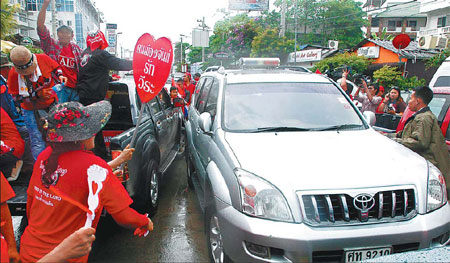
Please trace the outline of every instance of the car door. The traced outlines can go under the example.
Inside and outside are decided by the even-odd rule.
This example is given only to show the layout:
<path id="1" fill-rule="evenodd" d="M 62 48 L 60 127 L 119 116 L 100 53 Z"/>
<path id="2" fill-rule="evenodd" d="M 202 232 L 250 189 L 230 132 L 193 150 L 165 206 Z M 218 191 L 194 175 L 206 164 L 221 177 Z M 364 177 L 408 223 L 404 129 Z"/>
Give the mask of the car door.
<path id="1" fill-rule="evenodd" d="M 159 97 L 161 105 L 166 116 L 168 124 L 168 137 L 169 135 L 168 142 L 168 149 L 171 150 L 176 150 L 175 147 L 177 143 L 176 139 L 179 128 L 180 123 L 180 119 L 178 111 L 181 110 L 179 107 L 174 107 L 170 101 L 170 97 L 166 90 L 162 88 L 161 92 L 160 97 Z"/>
<path id="2" fill-rule="evenodd" d="M 196 147 L 202 172 L 199 177 L 201 185 L 204 186 L 206 181 L 206 168 L 208 164 L 211 160 L 210 149 L 212 148 L 211 145 L 213 143 L 212 138 L 212 132 L 207 133 L 203 132 L 200 128 L 196 132 Z M 209 112 L 211 115 L 212 123 L 215 118 L 217 100 L 219 88 L 219 84 L 218 80 L 213 78 L 210 82 L 206 82 L 199 97 L 199 105 L 198 110 L 200 115 L 205 112 Z M 205 101 L 202 104 L 200 101 Z"/>
<path id="3" fill-rule="evenodd" d="M 148 103 L 146 110 L 152 115 L 155 126 L 155 136 L 158 142 L 160 150 L 161 158 L 161 163 L 166 159 L 170 151 L 170 145 L 169 141 L 170 139 L 169 135 L 170 129 L 170 123 L 166 115 L 159 102 L 158 96 L 156 97 Z"/>
<path id="4" fill-rule="evenodd" d="M 205 181 L 201 179 L 205 177 L 205 166 L 201 163 L 205 161 L 205 157 L 200 157 L 200 150 L 199 148 L 204 144 L 198 140 L 204 137 L 200 136 L 201 130 L 199 124 L 200 119 L 200 115 L 203 111 L 205 107 L 208 94 L 211 87 L 213 83 L 213 77 L 205 77 L 202 83 L 198 83 L 203 85 L 200 89 L 196 89 L 195 94 L 194 102 L 195 104 L 190 107 L 189 115 L 190 131 L 192 139 L 191 138 L 192 144 L 188 146 L 191 147 L 191 153 L 194 161 L 198 176 L 200 181 Z M 204 150 L 201 151 L 204 153 Z"/>

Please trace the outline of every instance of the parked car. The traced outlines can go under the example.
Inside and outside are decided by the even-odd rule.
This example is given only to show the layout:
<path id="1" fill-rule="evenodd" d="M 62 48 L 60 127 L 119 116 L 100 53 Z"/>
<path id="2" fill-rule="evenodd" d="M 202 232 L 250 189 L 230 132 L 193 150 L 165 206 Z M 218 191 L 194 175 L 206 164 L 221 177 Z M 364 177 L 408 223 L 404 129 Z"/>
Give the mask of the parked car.
<path id="1" fill-rule="evenodd" d="M 164 88 L 161 92 L 162 100 L 157 97 L 146 105 L 141 125 L 138 131 L 134 155 L 128 166 L 129 179 L 124 184 L 139 211 L 155 214 L 159 198 L 159 187 L 161 175 L 173 161 L 180 147 L 184 150 L 184 139 L 181 135 L 181 129 L 182 117 L 179 108 L 174 108 L 170 103 L 170 97 Z M 112 104 L 112 113 L 110 119 L 103 129 L 104 140 L 110 155 L 112 150 L 118 152 L 124 148 L 131 140 L 139 115 L 141 104 L 136 91 L 133 75 L 126 75 L 118 81 L 110 82 L 106 97 Z M 27 197 L 26 193 L 31 174 L 20 174 L 18 181 L 10 182 L 17 196 L 8 201 L 12 215 L 25 215 Z M 151 109 L 153 116 L 149 115 Z"/>
<path id="2" fill-rule="evenodd" d="M 450 57 L 448 57 L 441 65 L 435 73 L 429 84 L 430 88 L 445 87 L 450 87 Z"/>
<path id="3" fill-rule="evenodd" d="M 244 69 L 204 73 L 196 87 L 186 123 L 187 147 L 186 154 L 188 183 L 194 187 L 205 215 L 205 225 L 210 259 L 214 262 L 234 261 L 253 262 L 353 262 L 388 254 L 442 245 L 449 239 L 450 223 L 450 211 L 442 173 L 419 155 L 373 130 L 369 124 L 374 122 L 373 113 L 361 114 L 335 82 L 322 75 L 278 69 L 247 68 L 246 59 L 241 61 Z M 353 145 L 358 145 L 358 152 L 354 151 Z M 257 66 L 259 59 L 252 62 Z"/>
<path id="4" fill-rule="evenodd" d="M 450 86 L 446 87 L 439 87 L 433 88 L 433 98 L 429 104 L 430 109 L 437 118 L 439 124 L 442 132 L 446 141 L 447 146 L 450 152 L 450 124 L 449 126 L 450 120 Z M 397 127 L 396 132 L 403 130 L 405 124 L 408 118 L 412 116 L 415 113 L 407 107 Z"/>
<path id="5" fill-rule="evenodd" d="M 184 150 L 184 136 L 182 133 L 182 116 L 181 108 L 173 106 L 167 90 L 163 88 L 160 94 L 147 104 L 141 105 L 140 100 L 136 97 L 136 111 L 145 106 L 143 113 L 142 120 L 137 132 L 134 146 L 135 150 L 133 157 L 128 163 L 128 174 L 129 178 L 124 185 L 134 202 L 132 206 L 140 212 L 145 212 L 154 215 L 158 209 L 160 185 L 165 172 L 180 152 Z M 111 151 L 120 151 L 130 144 L 135 132 L 134 126 L 129 129 L 116 136 L 111 139 Z"/>

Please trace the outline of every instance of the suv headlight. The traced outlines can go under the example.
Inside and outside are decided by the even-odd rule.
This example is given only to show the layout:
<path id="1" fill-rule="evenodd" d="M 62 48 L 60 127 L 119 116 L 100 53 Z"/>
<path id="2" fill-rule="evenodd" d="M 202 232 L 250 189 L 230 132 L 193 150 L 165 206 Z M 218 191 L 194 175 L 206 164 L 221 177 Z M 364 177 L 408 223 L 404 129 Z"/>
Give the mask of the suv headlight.
<path id="1" fill-rule="evenodd" d="M 241 199 L 242 212 L 254 216 L 269 219 L 282 221 L 293 222 L 293 218 L 290 209 L 284 196 L 278 189 L 267 181 L 251 173 L 241 169 L 237 168 L 234 171 L 239 183 Z"/>
<path id="2" fill-rule="evenodd" d="M 439 169 L 435 166 L 432 163 L 428 162 L 428 175 L 427 198 L 427 213 L 437 209 L 441 207 L 446 204 L 447 200 L 446 184 L 443 176 Z"/>

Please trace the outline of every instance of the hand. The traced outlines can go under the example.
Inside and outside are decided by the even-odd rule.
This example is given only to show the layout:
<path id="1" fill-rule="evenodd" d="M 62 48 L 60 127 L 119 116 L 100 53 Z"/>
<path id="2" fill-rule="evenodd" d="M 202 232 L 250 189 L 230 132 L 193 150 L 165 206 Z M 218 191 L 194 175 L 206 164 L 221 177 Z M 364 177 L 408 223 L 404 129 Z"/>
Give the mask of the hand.
<path id="1" fill-rule="evenodd" d="M 389 94 L 386 94 L 384 101 L 384 102 L 388 102 L 389 100 Z"/>
<path id="2" fill-rule="evenodd" d="M 16 263 L 20 262 L 20 256 L 15 247 L 14 248 L 10 247 L 12 248 L 8 248 L 8 253 L 10 262 L 14 262 Z"/>
<path id="3" fill-rule="evenodd" d="M 342 78 L 347 78 L 347 77 L 349 73 L 349 71 L 347 69 L 343 69 Z"/>
<path id="4" fill-rule="evenodd" d="M 129 143 L 117 158 L 119 159 L 120 163 L 122 163 L 131 160 L 134 152 L 135 150 L 135 148 L 130 148 L 130 147 Z"/>
<path id="5" fill-rule="evenodd" d="M 66 238 L 55 248 L 48 254 L 42 258 L 39 262 L 64 262 L 68 259 L 81 257 L 87 254 L 91 251 L 92 243 L 95 239 L 95 229 L 83 227 L 76 231 Z"/>
<path id="6" fill-rule="evenodd" d="M 45 4 L 49 4 L 50 2 L 50 0 L 43 0 L 44 5 Z"/>
<path id="7" fill-rule="evenodd" d="M 59 76 L 59 79 L 61 83 L 66 84 L 66 83 L 68 79 L 67 77 L 63 76 Z"/>
<path id="8" fill-rule="evenodd" d="M 123 173 L 122 169 L 118 169 L 114 171 L 113 172 L 114 176 L 119 177 L 121 177 Z"/>
<path id="9" fill-rule="evenodd" d="M 147 236 L 149 231 L 153 231 L 153 223 L 149 217 L 148 220 L 148 224 L 138 228 L 137 227 L 134 233 L 134 235 L 138 235 L 140 237 L 145 236 L 143 237 Z M 148 214 L 145 215 L 148 216 Z"/>

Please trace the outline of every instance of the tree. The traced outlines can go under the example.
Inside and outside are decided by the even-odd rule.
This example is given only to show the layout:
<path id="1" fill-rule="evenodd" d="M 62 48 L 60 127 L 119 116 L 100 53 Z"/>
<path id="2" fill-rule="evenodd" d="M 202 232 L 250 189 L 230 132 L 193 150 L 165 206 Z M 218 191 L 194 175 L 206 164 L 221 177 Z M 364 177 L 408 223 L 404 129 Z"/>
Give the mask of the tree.
<path id="1" fill-rule="evenodd" d="M 260 33 L 253 39 L 252 46 L 251 57 L 278 57 L 282 61 L 286 60 L 289 52 L 291 48 L 292 48 L 294 44 L 294 40 L 289 40 L 285 37 L 281 38 L 279 36 L 279 30 L 276 28 L 271 28 L 269 27 Z"/>
<path id="2" fill-rule="evenodd" d="M 402 78 L 401 74 L 402 74 L 398 69 L 398 68 L 385 65 L 381 68 L 373 72 L 373 77 L 378 80 L 379 84 L 385 87 L 389 87 L 397 85 Z"/>
<path id="3" fill-rule="evenodd" d="M 443 63 L 446 58 L 450 57 L 450 49 L 445 49 L 440 52 L 440 53 L 435 55 L 427 60 L 426 65 L 426 69 L 429 69 L 433 67 L 438 67 Z"/>
<path id="4" fill-rule="evenodd" d="M 185 42 L 183 42 L 182 46 L 182 50 L 183 56 L 182 54 L 183 61 L 180 61 L 181 57 L 181 42 L 175 42 L 174 49 L 174 65 L 176 65 L 176 69 L 179 73 L 181 70 L 181 64 L 185 64 L 187 60 L 187 56 L 186 58 L 187 51 L 191 48 L 191 45 Z"/>
<path id="5" fill-rule="evenodd" d="M 319 44 L 325 46 L 329 40 L 338 40 L 341 48 L 349 48 L 354 46 L 360 42 L 363 38 L 363 32 L 361 29 L 367 22 L 364 18 L 365 14 L 361 7 L 361 3 L 354 0 L 285 0 L 288 7 L 286 14 L 287 19 L 286 24 L 288 25 L 287 30 L 295 31 L 296 27 L 299 34 L 299 41 L 303 44 Z M 275 5 L 279 7 L 283 0 L 276 0 Z M 295 17 L 297 17 L 297 27 L 295 24 Z"/>
<path id="6" fill-rule="evenodd" d="M 2 0 L 1 3 L 0 22 L 1 20 L 0 27 L 0 33 L 2 38 L 7 35 L 12 33 L 15 28 L 17 27 L 17 23 L 15 19 L 14 20 L 14 15 L 18 12 L 19 6 L 18 4 L 14 5 L 10 5 L 8 0 Z"/>
<path id="7" fill-rule="evenodd" d="M 312 69 L 314 71 L 318 68 L 321 72 L 330 71 L 334 69 L 345 65 L 351 68 L 353 74 L 361 74 L 366 71 L 371 63 L 371 61 L 363 56 L 359 56 L 354 53 L 343 53 L 345 54 L 340 54 L 332 57 L 326 58 L 318 62 Z"/>
<path id="8" fill-rule="evenodd" d="M 387 34 L 387 29 L 388 28 L 384 27 L 381 33 L 378 34 L 374 32 L 372 33 L 371 38 L 375 40 L 382 40 L 391 41 L 393 40 L 395 36 L 391 34 L 392 35 Z"/>

